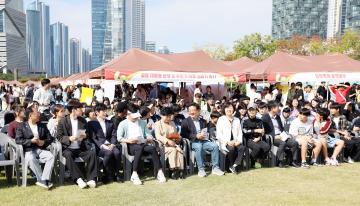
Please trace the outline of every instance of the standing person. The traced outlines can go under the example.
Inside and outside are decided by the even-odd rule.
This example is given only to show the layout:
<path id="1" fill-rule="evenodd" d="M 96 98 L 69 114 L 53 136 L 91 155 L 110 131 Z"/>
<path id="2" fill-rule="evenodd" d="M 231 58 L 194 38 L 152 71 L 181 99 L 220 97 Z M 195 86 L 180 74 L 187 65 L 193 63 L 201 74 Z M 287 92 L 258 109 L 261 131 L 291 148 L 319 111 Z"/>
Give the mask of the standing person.
<path id="1" fill-rule="evenodd" d="M 34 92 L 34 84 L 30 84 L 26 90 L 25 93 L 25 100 L 27 101 L 31 101 L 33 100 Z"/>
<path id="2" fill-rule="evenodd" d="M 62 92 L 63 94 L 61 85 L 58 85 L 55 91 L 55 94 L 57 103 L 61 103 L 63 99 L 62 96 Z"/>
<path id="3" fill-rule="evenodd" d="M 54 99 L 54 97 L 51 91 L 50 90 L 50 80 L 48 79 L 42 79 L 41 82 L 42 87 L 35 91 L 33 98 L 33 102 L 34 101 L 39 103 L 39 109 L 40 113 L 43 113 L 44 111 L 49 109 L 50 105 L 51 102 L 55 102 Z"/>
<path id="4" fill-rule="evenodd" d="M 290 86 L 289 90 L 288 91 L 287 99 L 286 100 L 288 101 L 293 99 L 295 95 L 296 92 L 295 83 L 291 83 Z"/>
<path id="5" fill-rule="evenodd" d="M 88 147 L 88 140 L 86 132 L 87 128 L 87 124 L 86 120 L 82 116 L 82 105 L 77 99 L 73 99 L 68 102 L 67 108 L 70 114 L 59 121 L 57 133 L 57 138 L 62 145 L 63 149 L 63 155 L 66 160 L 66 166 L 70 172 L 70 175 L 73 181 L 78 185 L 80 189 L 85 189 L 88 185 L 91 189 L 96 187 L 97 171 L 97 166 L 96 151 Z M 76 164 L 75 159 L 80 156 L 84 161 L 86 165 L 86 176 L 87 182 L 84 181 L 84 176 L 78 165 Z"/>
<path id="6" fill-rule="evenodd" d="M 248 107 L 248 117 L 246 117 L 243 121 L 243 133 L 248 146 L 252 151 L 250 155 L 251 159 L 251 166 L 254 167 L 255 165 L 255 160 L 258 158 L 264 159 L 264 158 L 267 154 L 269 152 L 270 148 L 269 144 L 264 141 L 263 138 L 265 132 L 262 120 L 257 118 L 257 106 L 254 104 L 250 104 Z"/>
<path id="7" fill-rule="evenodd" d="M 52 188 L 51 177 L 55 159 L 52 153 L 46 149 L 53 141 L 53 139 L 50 134 L 46 126 L 40 123 L 40 113 L 36 110 L 27 109 L 25 113 L 26 118 L 28 122 L 22 122 L 19 126 L 16 131 L 16 135 L 15 139 L 16 143 L 22 145 L 24 149 L 25 153 L 25 160 L 28 164 L 31 170 L 35 173 L 37 180 L 36 185 L 44 188 L 48 189 Z M 40 163 L 45 163 L 44 169 L 42 171 Z"/>
<path id="8" fill-rule="evenodd" d="M 135 92 L 133 93 L 132 98 L 138 98 L 142 100 L 143 102 L 146 101 L 147 95 L 147 94 L 145 90 L 142 86 L 143 85 L 138 84 L 140 85 L 137 85 L 137 88 Z"/>
<path id="9" fill-rule="evenodd" d="M 304 101 L 309 102 L 311 102 L 315 97 L 315 96 L 312 92 L 312 87 L 311 85 L 307 85 L 305 88 L 304 99 Z"/>
<path id="10" fill-rule="evenodd" d="M 206 93 L 203 94 L 203 98 L 206 100 L 210 99 L 214 99 L 215 97 L 216 96 L 212 93 L 212 89 L 211 86 L 207 86 L 206 89 Z"/>
<path id="11" fill-rule="evenodd" d="M 250 91 L 248 95 L 247 95 L 250 99 L 250 103 L 255 103 L 256 100 L 261 100 L 261 94 L 259 93 L 257 93 L 257 87 L 253 84 L 251 84 L 250 89 Z"/>
<path id="12" fill-rule="evenodd" d="M 95 91 L 94 95 L 97 102 L 102 103 L 103 103 L 104 99 L 104 91 L 101 87 L 101 86 L 98 85 Z"/>
<path id="13" fill-rule="evenodd" d="M 345 105 L 347 101 L 347 97 L 349 92 L 351 89 L 351 87 L 344 84 L 340 84 L 333 86 L 329 86 L 329 90 L 334 94 L 336 99 L 336 103 L 337 103 L 343 106 Z"/>
<path id="14" fill-rule="evenodd" d="M 216 125 L 216 137 L 218 141 L 219 146 L 222 150 L 226 151 L 230 161 L 229 168 L 230 171 L 235 174 L 237 173 L 237 167 L 241 165 L 243 160 L 244 154 L 246 149 L 243 143 L 243 138 L 241 125 L 239 119 L 233 116 L 234 112 L 234 106 L 230 103 L 225 103 L 223 110 L 224 115 L 219 118 Z"/>
<path id="15" fill-rule="evenodd" d="M 16 135 L 16 130 L 23 121 L 24 123 L 25 115 L 25 109 L 21 106 L 16 106 L 14 110 L 15 114 L 16 117 L 14 121 L 11 122 L 8 126 L 8 128 L 7 135 L 15 139 Z"/>
<path id="16" fill-rule="evenodd" d="M 97 155 L 103 158 L 103 162 L 105 169 L 105 176 L 103 180 L 104 183 L 110 182 L 114 180 L 115 181 L 120 181 L 119 170 L 120 170 L 121 154 L 120 150 L 116 146 L 117 142 L 116 133 L 116 129 L 117 129 L 112 121 L 106 119 L 106 112 L 107 108 L 103 103 L 99 103 L 95 108 L 97 119 L 96 121 L 91 121 L 88 123 L 89 135 L 89 139 L 95 143 L 96 147 Z"/>
<path id="17" fill-rule="evenodd" d="M 77 84 L 76 90 L 75 90 L 73 94 L 73 98 L 76 99 L 80 100 L 81 96 L 81 91 L 82 85 L 81 84 Z"/>
<path id="18" fill-rule="evenodd" d="M 263 124 L 264 124 L 265 134 L 270 135 L 273 139 L 273 144 L 278 147 L 276 155 L 277 159 L 277 166 L 284 167 L 285 155 L 285 149 L 288 148 L 290 149 L 292 154 L 291 163 L 293 167 L 300 167 L 297 163 L 298 149 L 298 143 L 287 134 L 284 129 L 281 119 L 279 115 L 280 111 L 278 102 L 272 101 L 268 103 L 269 113 L 265 114 L 262 118 Z"/>
<path id="19" fill-rule="evenodd" d="M 295 95 L 297 98 L 299 102 L 303 102 L 304 100 L 304 93 L 302 88 L 303 84 L 301 82 L 297 82 L 296 85 Z"/>
<path id="20" fill-rule="evenodd" d="M 154 126 L 155 134 L 156 139 L 160 141 L 164 145 L 165 149 L 165 154 L 169 162 L 170 168 L 172 172 L 171 176 L 173 180 L 179 178 L 184 178 L 183 169 L 184 171 L 184 158 L 183 151 L 180 146 L 181 138 L 177 131 L 175 124 L 171 120 L 173 112 L 171 107 L 165 107 L 160 110 L 161 120 L 156 122 Z M 176 139 L 171 139 L 172 136 L 178 138 Z"/>
<path id="21" fill-rule="evenodd" d="M 182 121 L 181 132 L 181 137 L 185 138 L 190 140 L 192 144 L 192 149 L 195 153 L 196 160 L 198 168 L 198 177 L 205 177 L 206 175 L 204 164 L 204 158 L 203 154 L 207 151 L 211 153 L 212 165 L 212 174 L 220 176 L 224 175 L 224 172 L 220 170 L 219 165 L 219 148 L 217 144 L 212 142 L 207 138 L 207 134 L 206 121 L 200 117 L 200 105 L 196 104 L 197 103 L 192 103 L 189 107 L 189 117 Z"/>
<path id="22" fill-rule="evenodd" d="M 152 160 L 154 167 L 157 172 L 157 178 L 160 183 L 166 182 L 166 179 L 160 165 L 160 159 L 155 146 L 152 145 L 153 141 L 153 137 L 150 132 L 146 125 L 145 121 L 140 119 L 141 115 L 137 106 L 133 104 L 128 104 L 128 112 L 127 119 L 121 122 L 118 127 L 117 132 L 117 140 L 122 143 L 126 143 L 128 147 L 130 155 L 134 155 L 133 167 L 133 171 L 131 177 L 131 181 L 136 185 L 141 185 L 142 183 L 139 177 L 137 172 L 139 169 L 141 158 L 144 154 L 149 154 L 152 156 Z"/>
<path id="23" fill-rule="evenodd" d="M 318 97 L 323 100 L 328 100 L 329 98 L 328 90 L 326 88 L 326 82 L 324 81 L 322 81 L 320 86 L 318 87 L 317 92 L 317 97 Z"/>

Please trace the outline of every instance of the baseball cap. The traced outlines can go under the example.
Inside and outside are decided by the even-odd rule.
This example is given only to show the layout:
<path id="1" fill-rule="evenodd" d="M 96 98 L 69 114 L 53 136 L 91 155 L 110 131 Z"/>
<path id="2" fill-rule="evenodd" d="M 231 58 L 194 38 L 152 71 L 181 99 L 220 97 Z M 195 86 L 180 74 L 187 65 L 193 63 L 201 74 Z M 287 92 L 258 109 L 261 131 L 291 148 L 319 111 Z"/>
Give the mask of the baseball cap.
<path id="1" fill-rule="evenodd" d="M 253 103 L 250 103 L 247 108 L 248 110 L 255 109 L 256 110 L 257 109 L 257 105 Z"/>

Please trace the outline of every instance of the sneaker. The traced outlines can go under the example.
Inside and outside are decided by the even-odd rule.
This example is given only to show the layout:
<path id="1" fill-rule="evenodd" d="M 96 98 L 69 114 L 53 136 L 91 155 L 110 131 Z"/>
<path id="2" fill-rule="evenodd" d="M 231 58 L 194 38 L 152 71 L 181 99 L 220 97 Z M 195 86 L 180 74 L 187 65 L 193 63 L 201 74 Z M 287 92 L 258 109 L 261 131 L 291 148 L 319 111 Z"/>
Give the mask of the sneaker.
<path id="1" fill-rule="evenodd" d="M 214 168 L 212 171 L 213 176 L 214 175 L 221 176 L 225 175 L 223 174 L 225 173 L 218 168 Z"/>
<path id="2" fill-rule="evenodd" d="M 53 187 L 53 183 L 52 183 L 48 181 L 47 180 L 47 185 L 48 189 L 51 189 Z"/>
<path id="3" fill-rule="evenodd" d="M 138 176 L 139 175 L 134 175 L 134 173 L 131 177 L 131 183 L 132 181 L 134 185 L 142 185 L 142 183 Z"/>
<path id="4" fill-rule="evenodd" d="M 163 170 L 159 170 L 157 176 L 158 181 L 161 183 L 165 183 L 166 181 L 166 179 L 163 172 L 161 171 Z"/>
<path id="5" fill-rule="evenodd" d="M 45 181 L 38 181 L 37 180 L 36 185 L 45 189 L 49 189 L 49 188 Z"/>
<path id="6" fill-rule="evenodd" d="M 204 169 L 199 169 L 198 174 L 199 177 L 206 177 L 206 173 Z"/>
<path id="7" fill-rule="evenodd" d="M 295 162 L 292 162 L 291 165 L 293 168 L 300 168 L 300 165 Z"/>
<path id="8" fill-rule="evenodd" d="M 87 185 L 83 180 L 82 178 L 78 178 L 76 182 L 81 190 L 82 189 L 83 189 L 87 187 Z"/>
<path id="9" fill-rule="evenodd" d="M 96 188 L 96 182 L 93 180 L 91 180 L 86 183 L 90 188 Z"/>
<path id="10" fill-rule="evenodd" d="M 334 166 L 339 166 L 339 162 L 335 159 L 331 159 L 331 165 Z"/>
<path id="11" fill-rule="evenodd" d="M 310 168 L 308 167 L 310 167 L 308 163 L 304 162 L 302 163 L 301 164 L 301 168 L 308 169 Z"/>
<path id="12" fill-rule="evenodd" d="M 352 158 L 350 157 L 348 157 L 347 160 L 348 163 L 353 164 L 354 162 Z"/>
<path id="13" fill-rule="evenodd" d="M 236 168 L 234 166 L 230 166 L 232 167 L 229 167 L 229 169 L 233 174 L 237 174 Z"/>

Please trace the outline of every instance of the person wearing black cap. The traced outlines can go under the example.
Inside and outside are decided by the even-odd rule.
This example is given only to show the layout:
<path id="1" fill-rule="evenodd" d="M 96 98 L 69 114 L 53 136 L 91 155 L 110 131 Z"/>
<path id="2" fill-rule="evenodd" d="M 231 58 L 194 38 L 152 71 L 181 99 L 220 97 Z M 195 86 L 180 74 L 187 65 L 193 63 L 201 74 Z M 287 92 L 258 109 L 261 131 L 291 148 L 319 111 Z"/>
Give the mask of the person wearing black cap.
<path id="1" fill-rule="evenodd" d="M 257 108 L 256 104 L 250 104 L 248 107 L 248 117 L 244 118 L 243 123 L 243 133 L 247 142 L 247 146 L 252 150 L 251 155 L 250 153 L 252 162 L 251 164 L 253 168 L 255 165 L 255 160 L 258 158 L 262 158 L 268 153 L 270 149 L 270 145 L 264 141 L 263 142 L 263 137 L 265 133 L 262 120 L 257 118 L 256 116 L 257 112 Z"/>

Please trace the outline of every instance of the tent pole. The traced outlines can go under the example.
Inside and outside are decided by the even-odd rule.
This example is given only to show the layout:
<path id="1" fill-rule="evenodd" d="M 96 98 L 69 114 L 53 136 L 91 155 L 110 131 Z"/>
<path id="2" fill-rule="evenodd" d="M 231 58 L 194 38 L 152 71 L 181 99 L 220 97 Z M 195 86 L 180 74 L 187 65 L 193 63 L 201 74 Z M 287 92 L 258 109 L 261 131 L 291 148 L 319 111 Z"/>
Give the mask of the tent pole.
<path id="1" fill-rule="evenodd" d="M 220 87 L 220 83 L 218 81 L 218 92 L 217 93 L 220 98 L 221 98 L 219 87 Z"/>

